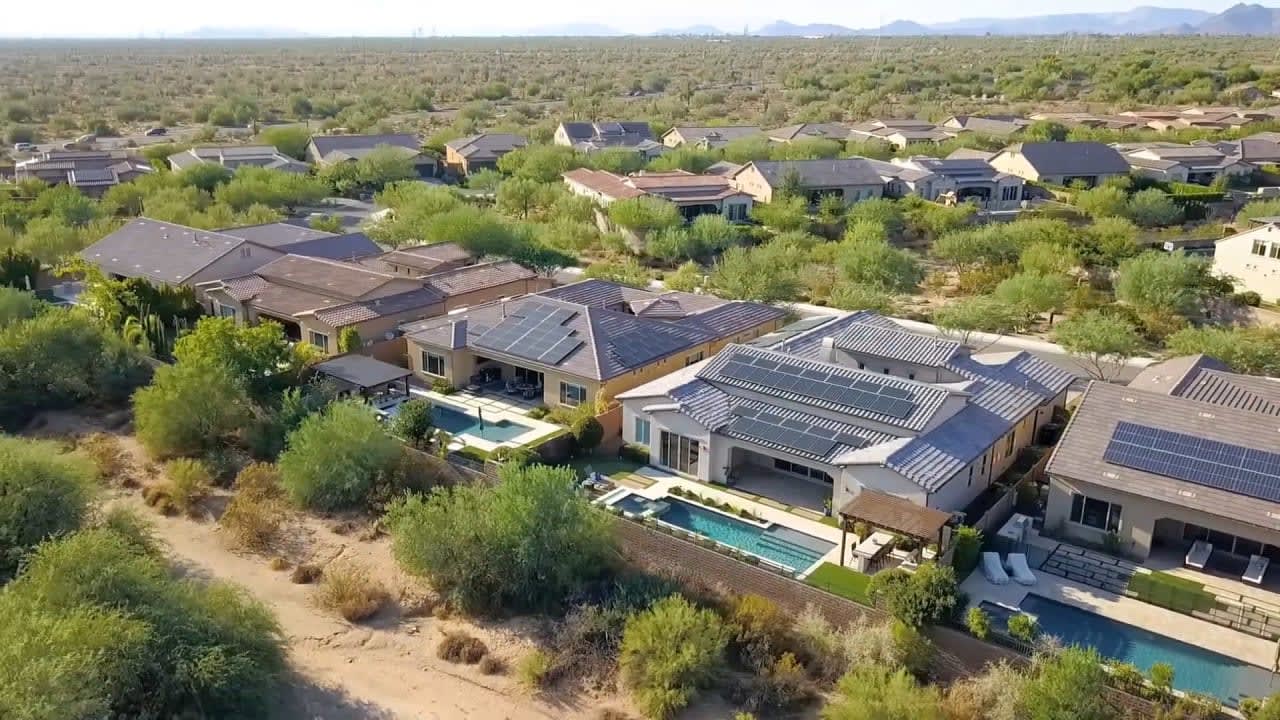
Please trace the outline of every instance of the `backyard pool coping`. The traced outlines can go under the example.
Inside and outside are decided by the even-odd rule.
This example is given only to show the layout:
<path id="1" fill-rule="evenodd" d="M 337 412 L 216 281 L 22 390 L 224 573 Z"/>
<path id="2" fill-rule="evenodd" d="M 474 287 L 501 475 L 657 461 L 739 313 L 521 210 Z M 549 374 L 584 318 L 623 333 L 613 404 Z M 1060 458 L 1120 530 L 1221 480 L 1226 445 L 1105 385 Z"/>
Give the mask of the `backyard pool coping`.
<path id="1" fill-rule="evenodd" d="M 562 430 L 560 426 L 531 418 L 526 415 L 506 409 L 485 410 L 484 416 L 487 421 L 504 421 L 531 429 L 506 441 L 496 442 L 465 433 L 453 436 L 456 441 L 487 452 L 491 452 L 498 447 L 515 447 L 527 444 Z M 411 394 L 426 399 L 434 406 L 441 406 L 470 417 L 476 416 L 476 407 L 451 400 L 446 396 L 438 393 L 411 388 Z"/>

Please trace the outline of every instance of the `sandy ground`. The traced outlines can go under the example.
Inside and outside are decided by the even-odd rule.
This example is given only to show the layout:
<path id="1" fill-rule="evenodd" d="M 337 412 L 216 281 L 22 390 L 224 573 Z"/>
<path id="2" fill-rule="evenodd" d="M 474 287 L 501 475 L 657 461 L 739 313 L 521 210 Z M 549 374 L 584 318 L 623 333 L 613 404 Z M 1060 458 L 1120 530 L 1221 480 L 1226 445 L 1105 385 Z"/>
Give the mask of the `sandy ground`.
<path id="1" fill-rule="evenodd" d="M 277 709 L 279 718 L 318 720 L 454 720 L 462 717 L 483 720 L 595 720 L 603 707 L 631 712 L 625 698 L 614 694 L 531 697 L 509 674 L 485 676 L 474 666 L 449 663 L 434 656 L 436 646 L 446 631 L 463 629 L 484 641 L 491 652 L 512 666 L 533 647 L 542 620 L 527 617 L 486 624 L 457 618 L 403 617 L 394 605 L 367 622 L 355 625 L 316 607 L 310 599 L 316 587 L 290 583 L 289 571 L 272 571 L 268 557 L 230 550 L 214 519 L 229 499 L 226 492 L 218 492 L 204 502 L 205 518 L 164 517 L 143 504 L 140 489 L 109 491 L 104 504 L 131 506 L 150 519 L 179 571 L 198 579 L 231 581 L 245 588 L 275 613 L 286 640 L 292 675 Z M 388 539 L 362 540 L 360 529 L 342 534 L 333 531 L 339 522 L 295 513 L 289 520 L 280 554 L 294 563 L 360 562 L 399 598 L 402 591 L 422 594 L 422 585 L 400 572 L 391 556 Z M 98 430 L 95 423 L 67 414 L 49 414 L 44 425 L 30 434 L 61 439 Z M 147 460 L 130 435 L 117 434 L 134 459 L 135 473 L 145 483 L 153 481 L 158 468 Z M 728 718 L 733 713 L 713 698 L 683 717 Z"/>

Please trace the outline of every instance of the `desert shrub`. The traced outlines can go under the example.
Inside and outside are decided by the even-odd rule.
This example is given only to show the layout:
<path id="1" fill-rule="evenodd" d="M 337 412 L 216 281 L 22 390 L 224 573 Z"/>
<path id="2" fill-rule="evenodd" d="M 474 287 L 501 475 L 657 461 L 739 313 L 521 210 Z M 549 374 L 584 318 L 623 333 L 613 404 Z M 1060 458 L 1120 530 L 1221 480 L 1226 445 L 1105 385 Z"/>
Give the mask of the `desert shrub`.
<path id="1" fill-rule="evenodd" d="M 962 526 L 956 532 L 953 556 L 953 566 L 960 575 L 965 576 L 977 566 L 981 554 L 982 534 L 979 529 L 969 526 Z"/>
<path id="2" fill-rule="evenodd" d="M 438 658 L 454 663 L 477 664 L 488 652 L 487 647 L 481 640 L 461 631 L 447 633 L 437 647 L 436 653 Z"/>
<path id="3" fill-rule="evenodd" d="M 41 541 L 77 530 L 85 520 L 93 494 L 95 469 L 89 461 L 75 454 L 65 454 L 57 443 L 0 436 L 0 582 L 15 573 L 20 561 Z"/>
<path id="4" fill-rule="evenodd" d="M 786 652 L 754 674 L 731 685 L 729 689 L 729 698 L 737 705 L 749 711 L 783 712 L 808 703 L 816 697 L 817 691 L 813 682 L 808 676 L 805 669 L 792 653 Z"/>
<path id="5" fill-rule="evenodd" d="M 322 608 L 335 612 L 350 622 L 358 622 L 374 615 L 386 605 L 390 598 L 386 588 L 372 576 L 365 567 L 353 562 L 343 562 L 326 567 L 315 597 L 316 603 Z"/>
<path id="6" fill-rule="evenodd" d="M 1037 623 L 1034 618 L 1024 613 L 1019 613 L 1009 618 L 1007 625 L 1009 633 L 1015 638 L 1027 643 L 1031 643 L 1035 641 L 1039 635 L 1039 628 Z"/>
<path id="7" fill-rule="evenodd" d="M 991 624 L 989 615 L 979 607 L 970 607 L 966 615 L 966 625 L 970 632 L 976 637 L 980 639 L 986 639 L 990 632 L 991 628 Z"/>
<path id="8" fill-rule="evenodd" d="M 290 568 L 292 564 L 288 559 L 282 556 L 273 556 L 268 565 L 273 571 L 282 571 Z"/>
<path id="9" fill-rule="evenodd" d="M 257 500 L 271 500 L 280 498 L 283 494 L 278 468 L 270 463 L 252 462 L 240 470 L 235 479 L 233 486 L 237 496 Z"/>
<path id="10" fill-rule="evenodd" d="M 589 453 L 598 447 L 604 436 L 604 430 L 601 424 L 594 416 L 584 415 L 575 419 L 570 426 L 570 433 L 574 439 L 575 452 Z"/>
<path id="11" fill-rule="evenodd" d="M 134 509 L 118 506 L 105 511 L 94 526 L 110 531 L 145 554 L 155 555 L 161 551 L 161 541 L 156 537 L 153 526 Z"/>
<path id="12" fill-rule="evenodd" d="M 925 562 L 913 573 L 897 570 L 876 573 L 868 587 L 868 596 L 874 604 L 888 611 L 896 618 L 914 627 L 936 624 L 949 617 L 956 604 L 957 594 L 955 573 L 953 568 Z"/>
<path id="13" fill-rule="evenodd" d="M 501 468 L 501 482 L 494 486 L 470 485 L 437 489 L 427 496 L 413 495 L 391 506 L 386 516 L 396 558 L 407 572 L 427 577 L 435 589 L 465 611 L 533 610 L 557 607 L 576 589 L 601 572 L 613 545 L 609 517 L 595 511 L 575 490 L 575 475 L 572 468 L 539 466 Z"/>
<path id="14" fill-rule="evenodd" d="M 137 438 L 152 456 L 163 458 L 199 455 L 224 444 L 247 423 L 250 416 L 250 401 L 242 385 L 225 366 L 216 364 L 180 362 L 157 369 L 153 383 L 134 394 L 134 409 Z"/>
<path id="15" fill-rule="evenodd" d="M 506 672 L 506 664 L 499 658 L 491 654 L 487 654 L 479 661 L 478 668 L 483 675 L 498 675 Z"/>
<path id="16" fill-rule="evenodd" d="M 237 494 L 230 502 L 219 520 L 219 524 L 229 539 L 233 546 L 247 550 L 260 552 L 268 550 L 280 531 L 282 508 L 279 502 L 269 499 L 261 499 L 248 495 Z"/>
<path id="17" fill-rule="evenodd" d="M 942 720 L 939 692 L 933 686 L 921 686 L 904 670 L 872 666 L 861 666 L 853 669 L 840 680 L 835 697 L 822 711 L 823 720 Z"/>
<path id="18" fill-rule="evenodd" d="M 181 458 L 164 463 L 164 473 L 167 479 L 161 488 L 168 500 L 179 512 L 190 514 L 194 512 L 199 502 L 205 497 L 212 482 L 209 471 L 201 461 L 184 458 Z"/>
<path id="19" fill-rule="evenodd" d="M 334 510 L 365 505 L 378 477 L 390 471 L 400 459 L 401 447 L 384 429 L 368 406 L 355 401 L 344 401 L 329 405 L 322 413 L 309 416 L 289 437 L 287 450 L 281 454 L 278 464 L 282 484 L 293 502 L 308 509 Z"/>
<path id="20" fill-rule="evenodd" d="M 128 457 L 116 436 L 105 433 L 94 433 L 81 440 L 76 448 L 91 460 L 96 470 L 97 479 L 102 482 L 109 483 L 122 482 L 130 464 Z"/>
<path id="21" fill-rule="evenodd" d="M 1021 720 L 1018 708 L 1019 695 L 1025 678 L 1020 671 L 1006 662 L 1001 661 L 987 666 L 981 674 L 971 676 L 951 685 L 943 701 L 944 714 L 950 720 Z"/>
<path id="22" fill-rule="evenodd" d="M 711 610 L 698 608 L 678 594 L 657 602 L 649 609 L 635 615 L 627 621 L 621 648 L 620 666 L 624 683 L 633 693 L 637 705 L 648 717 L 667 718 L 688 704 L 696 690 L 708 684 L 721 664 L 729 634 L 718 616 Z"/>
<path id="23" fill-rule="evenodd" d="M 733 598 L 728 609 L 726 620 L 733 633 L 732 644 L 739 661 L 745 666 L 758 669 L 767 668 L 773 658 L 776 649 L 782 646 L 790 629 L 790 620 L 775 603 L 761 596 L 749 594 Z"/>
<path id="24" fill-rule="evenodd" d="M 0 716 L 21 718 L 148 717 L 267 717 L 285 664 L 281 633 L 269 610 L 228 584 L 179 580 L 159 557 L 140 551 L 136 544 L 108 529 L 86 530 L 41 546 L 20 577 L 0 592 L 0 661 L 6 669 L 0 682 Z M 14 698 L 26 698 L 13 713 L 7 705 Z"/>
<path id="25" fill-rule="evenodd" d="M 1056 720 L 1060 718 L 1071 718 L 1075 720 L 1112 720 L 1116 715 L 1105 691 L 1107 676 L 1096 650 L 1071 647 L 1037 655 L 1020 694 L 1019 705 L 1019 720 Z"/>
<path id="26" fill-rule="evenodd" d="M 542 687 L 551 667 L 552 659 L 550 655 L 542 650 L 533 650 L 517 663 L 516 672 L 519 682 L 527 688 L 532 690 L 536 690 Z"/>
<path id="27" fill-rule="evenodd" d="M 321 566 L 313 564 L 299 564 L 292 572 L 290 578 L 291 582 L 295 584 L 311 584 L 322 578 L 324 574 L 324 570 Z"/>
<path id="28" fill-rule="evenodd" d="M 423 447 L 433 432 L 433 409 L 429 401 L 415 398 L 402 403 L 397 409 L 392 425 L 392 433 L 415 447 Z"/>

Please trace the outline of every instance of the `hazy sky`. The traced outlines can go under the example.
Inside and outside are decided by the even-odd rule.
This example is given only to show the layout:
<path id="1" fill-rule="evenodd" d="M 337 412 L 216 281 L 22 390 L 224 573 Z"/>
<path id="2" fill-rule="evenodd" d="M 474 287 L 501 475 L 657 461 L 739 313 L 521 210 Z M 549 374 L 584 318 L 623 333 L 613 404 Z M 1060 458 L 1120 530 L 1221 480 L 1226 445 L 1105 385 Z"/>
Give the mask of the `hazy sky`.
<path id="1" fill-rule="evenodd" d="M 419 27 L 423 35 L 486 35 L 512 33 L 567 23 L 595 23 L 637 33 L 706 23 L 730 32 L 740 32 L 745 24 L 754 28 L 781 18 L 795 23 L 830 22 L 853 27 L 874 27 L 899 18 L 927 23 L 977 16 L 998 17 L 1071 12 L 1100 12 L 1126 9 L 1142 3 L 1123 4 L 1110 0 L 1043 0 L 1033 4 L 1020 0 L 995 0 L 976 6 L 945 0 L 922 0 L 886 4 L 832 0 L 716 0 L 694 3 L 683 0 L 646 0 L 642 2 L 583 2 L 579 0 L 348 0 L 216 0 L 210 3 L 179 0 L 131 0 L 121 3 L 105 3 L 98 0 L 63 0 L 57 3 L 56 17 L 38 11 L 33 14 L 6 13 L 10 22 L 0 23 L 0 35 L 48 37 L 133 37 L 183 33 L 199 28 L 271 27 L 327 36 L 410 36 Z M 1232 0 L 1148 0 L 1148 5 L 1224 10 Z"/>

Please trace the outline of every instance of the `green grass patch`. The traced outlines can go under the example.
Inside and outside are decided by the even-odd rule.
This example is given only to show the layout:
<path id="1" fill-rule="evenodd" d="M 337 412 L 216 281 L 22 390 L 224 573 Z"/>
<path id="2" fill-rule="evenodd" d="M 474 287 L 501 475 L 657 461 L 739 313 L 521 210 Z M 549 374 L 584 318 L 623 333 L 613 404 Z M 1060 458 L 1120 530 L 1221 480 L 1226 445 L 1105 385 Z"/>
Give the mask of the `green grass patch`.
<path id="1" fill-rule="evenodd" d="M 1213 608 L 1215 601 L 1214 595 L 1205 590 L 1203 584 L 1162 572 L 1140 573 L 1131 576 L 1127 590 L 1140 600 L 1165 608 L 1188 614 L 1195 611 L 1206 612 Z"/>
<path id="2" fill-rule="evenodd" d="M 841 527 L 838 519 L 830 516 L 824 516 L 819 520 L 822 524 L 837 528 Z"/>
<path id="3" fill-rule="evenodd" d="M 477 447 L 470 446 L 466 446 L 455 452 L 464 457 L 482 463 L 487 461 L 490 457 L 490 452 Z"/>
<path id="4" fill-rule="evenodd" d="M 843 597 L 864 605 L 871 605 L 867 595 L 867 589 L 871 579 L 868 575 L 829 563 L 823 563 L 818 569 L 809 574 L 805 580 L 807 584 Z"/>
<path id="5" fill-rule="evenodd" d="M 603 475 L 626 474 L 632 474 L 644 466 L 643 464 L 611 456 L 587 456 L 572 459 L 568 464 L 576 470 L 579 475 L 585 475 L 588 468 Z"/>

